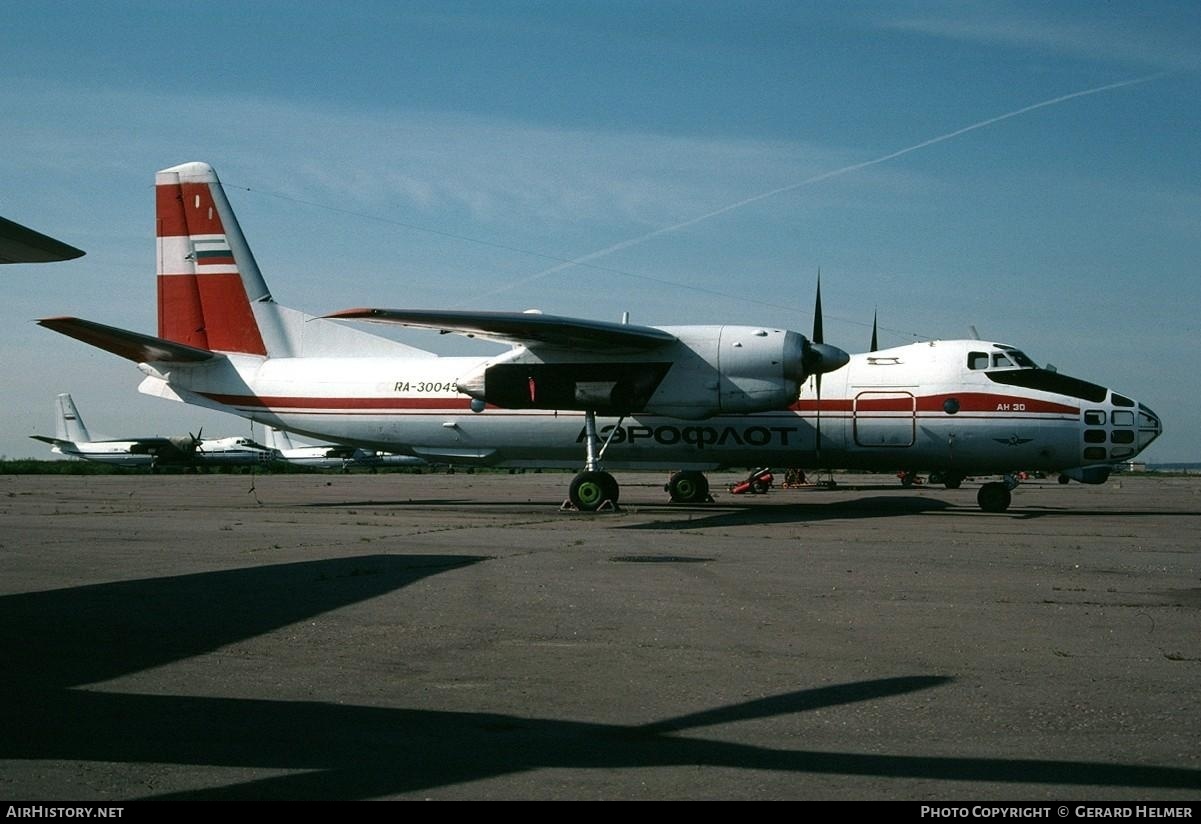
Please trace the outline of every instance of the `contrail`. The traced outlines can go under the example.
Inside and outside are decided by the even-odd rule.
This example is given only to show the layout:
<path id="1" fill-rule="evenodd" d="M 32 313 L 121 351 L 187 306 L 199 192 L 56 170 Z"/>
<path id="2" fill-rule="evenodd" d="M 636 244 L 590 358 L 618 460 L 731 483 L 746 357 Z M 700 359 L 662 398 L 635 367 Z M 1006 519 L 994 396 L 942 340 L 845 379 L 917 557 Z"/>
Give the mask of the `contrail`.
<path id="1" fill-rule="evenodd" d="M 886 162 L 1012 118 L 1078 98 L 1147 82 L 1165 76 L 1168 72 L 1159 73 L 1108 84 L 1055 97 L 986 119 L 875 158 L 816 175 L 798 182 L 754 195 L 690 219 L 626 240 L 524 277 L 477 297 L 489 297 L 548 276 L 574 266 L 586 265 L 594 260 L 645 242 L 659 236 L 681 230 L 760 201 L 819 182 Z"/>

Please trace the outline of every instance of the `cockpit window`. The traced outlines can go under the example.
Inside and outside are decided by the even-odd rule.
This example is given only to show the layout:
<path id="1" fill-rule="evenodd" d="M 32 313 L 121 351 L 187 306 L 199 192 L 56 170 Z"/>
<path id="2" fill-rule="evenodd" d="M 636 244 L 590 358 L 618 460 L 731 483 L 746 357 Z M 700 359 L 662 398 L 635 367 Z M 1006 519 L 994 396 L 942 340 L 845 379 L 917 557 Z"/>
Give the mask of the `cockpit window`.
<path id="1" fill-rule="evenodd" d="M 1000 369 L 1023 368 L 1039 368 L 1032 360 L 1022 352 L 1009 346 L 998 345 L 999 349 L 1004 350 L 990 353 L 973 351 L 968 353 L 967 364 L 969 369 L 974 370 Z"/>
<path id="2" fill-rule="evenodd" d="M 1022 352 L 1019 350 L 1010 350 L 1009 355 L 1018 366 L 1025 368 L 1037 368 L 1035 362 Z"/>

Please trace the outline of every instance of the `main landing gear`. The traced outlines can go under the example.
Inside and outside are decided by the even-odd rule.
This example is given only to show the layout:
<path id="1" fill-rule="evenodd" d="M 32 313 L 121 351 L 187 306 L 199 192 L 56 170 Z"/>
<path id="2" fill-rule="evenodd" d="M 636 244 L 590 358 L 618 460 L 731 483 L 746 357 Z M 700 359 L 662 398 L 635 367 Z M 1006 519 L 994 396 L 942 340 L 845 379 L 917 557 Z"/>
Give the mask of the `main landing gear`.
<path id="1" fill-rule="evenodd" d="M 1012 500 L 1011 490 L 1018 486 L 1018 481 L 1014 475 L 1006 475 L 1003 482 L 991 482 L 983 484 L 977 494 L 977 503 L 984 512 L 1003 512 L 1007 510 Z"/>
<path id="2" fill-rule="evenodd" d="M 709 493 L 709 483 L 707 477 L 699 471 L 682 471 L 672 474 L 664 488 L 669 493 L 671 501 L 675 503 L 701 503 L 712 502 L 712 498 Z"/>
<path id="3" fill-rule="evenodd" d="M 601 468 L 601 459 L 612 435 L 601 445 L 597 430 L 595 412 L 589 409 L 585 414 L 586 458 L 584 471 L 577 474 L 570 483 L 568 500 L 564 504 L 564 508 L 573 508 L 580 511 L 587 512 L 617 509 L 620 490 L 617 481 Z M 611 432 L 619 431 L 621 420 Z"/>

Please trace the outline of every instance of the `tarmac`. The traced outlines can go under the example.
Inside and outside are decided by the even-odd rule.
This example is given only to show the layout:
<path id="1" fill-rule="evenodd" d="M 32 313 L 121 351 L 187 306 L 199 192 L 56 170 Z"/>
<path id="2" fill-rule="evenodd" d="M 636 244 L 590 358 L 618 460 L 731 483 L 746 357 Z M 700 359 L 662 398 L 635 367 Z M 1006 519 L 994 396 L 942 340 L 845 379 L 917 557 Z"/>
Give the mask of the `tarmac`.
<path id="1" fill-rule="evenodd" d="M 622 473 L 622 510 L 608 515 L 560 512 L 570 474 L 460 474 L 409 475 L 0 476 L 0 630 L 5 660 L 0 728 L 0 799 L 110 801 L 152 798 L 1159 800 L 1201 800 L 1201 477 L 1116 476 L 1103 486 L 1024 483 L 1007 513 L 983 513 L 974 505 L 977 486 L 903 489 L 888 476 L 839 476 L 839 489 L 775 489 L 765 496 L 733 496 L 721 490 L 738 476 L 714 473 L 715 504 L 668 505 L 659 473 Z"/>

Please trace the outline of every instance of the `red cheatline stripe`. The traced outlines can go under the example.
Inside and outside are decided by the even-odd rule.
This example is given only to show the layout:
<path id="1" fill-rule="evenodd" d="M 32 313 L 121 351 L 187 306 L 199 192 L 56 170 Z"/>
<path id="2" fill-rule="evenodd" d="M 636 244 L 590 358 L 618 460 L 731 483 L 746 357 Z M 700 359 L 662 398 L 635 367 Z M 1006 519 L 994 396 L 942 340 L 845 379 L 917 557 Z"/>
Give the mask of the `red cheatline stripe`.
<path id="1" fill-rule="evenodd" d="M 446 409 L 468 409 L 471 401 L 465 398 L 328 398 L 233 395 L 212 393 L 199 393 L 206 397 L 219 403 L 233 406 L 263 408 L 362 410 Z"/>
<path id="2" fill-rule="evenodd" d="M 403 397 L 332 397 L 264 396 L 200 393 L 208 398 L 222 404 L 251 408 L 275 408 L 325 410 L 460 410 L 470 408 L 471 399 L 438 397 L 423 398 Z M 990 415 L 989 417 L 1003 420 L 1030 417 L 1029 413 L 1042 414 L 1052 413 L 1077 414 L 1077 409 L 1057 404 L 1024 400 L 1026 410 Z M 822 400 L 822 410 L 843 417 L 852 410 L 850 401 L 844 399 Z M 810 400 L 801 400 L 788 410 L 793 413 L 811 413 L 816 411 L 816 404 Z M 941 404 L 923 403 L 931 399 L 919 399 L 919 411 L 942 411 Z M 884 411 L 912 411 L 910 399 L 898 399 L 906 403 L 901 409 Z M 962 410 L 996 412 L 994 403 L 986 408 Z M 1006 403 L 1014 403 L 1013 399 L 1006 399 Z M 883 411 L 873 407 L 872 412 Z"/>
<path id="3" fill-rule="evenodd" d="M 819 408 L 823 412 L 848 412 L 853 408 L 852 401 L 848 399 L 823 399 L 820 404 L 814 399 L 800 399 L 789 407 L 790 411 L 807 412 L 816 412 Z"/>
<path id="4" fill-rule="evenodd" d="M 1037 413 L 1078 414 L 1080 408 L 1048 401 L 988 393 L 948 393 L 916 398 L 916 411 L 924 413 L 936 412 L 946 414 L 943 405 L 949 398 L 959 401 L 959 412 L 1022 413 Z M 840 398 L 820 400 L 821 412 L 914 412 L 915 399 L 908 396 L 885 398 L 877 397 L 875 392 L 870 392 L 857 400 Z M 799 399 L 789 408 L 794 411 L 813 413 L 819 409 L 816 399 Z"/>

